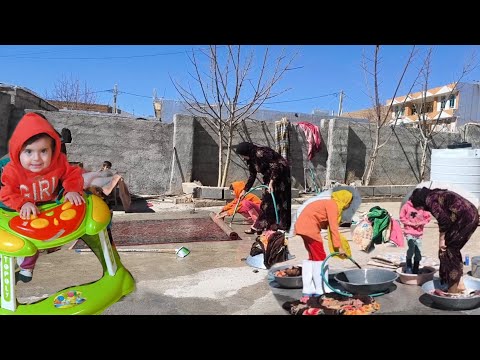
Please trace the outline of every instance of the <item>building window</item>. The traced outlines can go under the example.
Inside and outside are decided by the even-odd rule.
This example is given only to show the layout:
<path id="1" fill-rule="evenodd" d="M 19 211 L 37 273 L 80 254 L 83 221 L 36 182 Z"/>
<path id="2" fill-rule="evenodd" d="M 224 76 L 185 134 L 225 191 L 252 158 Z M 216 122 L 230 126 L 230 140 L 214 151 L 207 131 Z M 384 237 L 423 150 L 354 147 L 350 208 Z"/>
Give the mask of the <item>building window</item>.
<path id="1" fill-rule="evenodd" d="M 395 117 L 403 116 L 404 114 L 404 107 L 402 106 L 395 106 Z"/>
<path id="2" fill-rule="evenodd" d="M 454 108 L 455 104 L 455 95 L 452 94 L 449 99 L 449 106 L 450 108 Z"/>
<path id="3" fill-rule="evenodd" d="M 447 97 L 443 96 L 441 98 L 441 109 L 443 110 L 445 108 L 446 102 L 446 98 Z"/>
<path id="4" fill-rule="evenodd" d="M 429 102 L 425 104 L 425 112 L 423 112 L 423 113 L 427 112 L 425 113 L 429 113 L 433 112 L 433 102 Z"/>

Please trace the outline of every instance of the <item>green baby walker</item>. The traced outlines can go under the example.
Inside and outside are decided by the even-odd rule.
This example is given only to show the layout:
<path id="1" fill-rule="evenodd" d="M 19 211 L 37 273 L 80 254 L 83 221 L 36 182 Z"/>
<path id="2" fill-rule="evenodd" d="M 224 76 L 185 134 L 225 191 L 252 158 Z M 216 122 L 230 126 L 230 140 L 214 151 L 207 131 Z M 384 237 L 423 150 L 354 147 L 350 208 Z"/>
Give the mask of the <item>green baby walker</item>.
<path id="1" fill-rule="evenodd" d="M 85 202 L 80 205 L 75 205 L 69 202 L 59 204 L 55 202 L 39 206 L 40 214 L 28 220 L 21 219 L 18 212 L 0 207 L 0 226 L 1 286 L 0 315 L 15 314 L 24 315 L 31 314 L 66 315 L 89 314 L 99 314 L 135 289 L 135 282 L 131 274 L 122 264 L 116 250 L 111 244 L 107 229 L 111 219 L 110 211 L 106 203 L 98 196 L 91 194 L 84 194 Z M 16 258 L 34 255 L 37 251 L 61 246 L 77 239 L 82 239 L 92 250 L 102 265 L 103 275 L 99 280 L 86 284 L 67 288 L 37 302 L 29 304 L 22 304 L 18 302 L 15 292 L 15 270 Z"/>

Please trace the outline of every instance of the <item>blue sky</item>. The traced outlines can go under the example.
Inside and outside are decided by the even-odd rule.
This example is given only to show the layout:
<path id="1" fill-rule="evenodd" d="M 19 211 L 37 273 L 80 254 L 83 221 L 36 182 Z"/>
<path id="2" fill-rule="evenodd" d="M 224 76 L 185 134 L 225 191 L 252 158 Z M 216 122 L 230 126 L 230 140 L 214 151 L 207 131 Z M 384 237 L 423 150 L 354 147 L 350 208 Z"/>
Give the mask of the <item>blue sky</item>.
<path id="1" fill-rule="evenodd" d="M 174 87 L 170 77 L 187 86 L 188 72 L 194 70 L 186 54 L 194 50 L 197 55 L 204 45 L 130 45 L 44 45 L 0 45 L 0 82 L 27 87 L 42 96 L 52 92 L 55 83 L 63 77 L 78 80 L 96 92 L 98 103 L 112 105 L 114 83 L 118 86 L 118 105 L 120 109 L 141 116 L 153 116 L 152 95 L 155 88 L 159 98 L 181 100 Z M 274 90 L 291 89 L 270 101 L 265 107 L 277 110 L 310 113 L 315 109 L 338 111 L 340 90 L 344 90 L 343 112 L 354 111 L 372 106 L 365 83 L 365 75 L 361 66 L 363 53 L 372 58 L 374 45 L 276 45 L 270 47 L 274 57 L 284 48 L 288 57 L 297 54 L 293 64 L 294 69 L 286 73 Z M 433 46 L 418 46 L 419 53 L 406 77 L 398 95 L 406 94 L 417 73 L 427 49 L 433 47 L 429 88 L 455 81 L 459 77 L 463 67 L 471 58 L 478 51 L 479 46 L 469 45 L 439 45 Z M 411 45 L 388 45 L 382 47 L 380 70 L 380 96 L 382 101 L 392 97 Z M 480 79 L 480 66 L 461 79 L 470 82 Z M 246 50 L 253 49 L 259 59 L 266 46 L 246 46 Z"/>

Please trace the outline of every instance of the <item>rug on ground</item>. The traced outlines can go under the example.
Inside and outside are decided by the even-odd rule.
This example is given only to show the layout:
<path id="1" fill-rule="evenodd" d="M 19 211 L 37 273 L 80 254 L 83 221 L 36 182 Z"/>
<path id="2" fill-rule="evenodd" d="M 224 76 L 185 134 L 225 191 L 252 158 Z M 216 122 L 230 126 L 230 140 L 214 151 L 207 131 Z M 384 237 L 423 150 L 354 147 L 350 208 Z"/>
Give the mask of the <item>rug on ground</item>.
<path id="1" fill-rule="evenodd" d="M 193 218 L 189 219 L 151 220 L 114 222 L 111 229 L 114 243 L 118 246 L 142 245 L 175 243 L 197 242 L 214 241 L 230 241 L 229 236 L 222 230 L 209 218 Z M 70 248 L 75 249 L 81 249 L 88 247 L 83 241 L 79 240 Z"/>

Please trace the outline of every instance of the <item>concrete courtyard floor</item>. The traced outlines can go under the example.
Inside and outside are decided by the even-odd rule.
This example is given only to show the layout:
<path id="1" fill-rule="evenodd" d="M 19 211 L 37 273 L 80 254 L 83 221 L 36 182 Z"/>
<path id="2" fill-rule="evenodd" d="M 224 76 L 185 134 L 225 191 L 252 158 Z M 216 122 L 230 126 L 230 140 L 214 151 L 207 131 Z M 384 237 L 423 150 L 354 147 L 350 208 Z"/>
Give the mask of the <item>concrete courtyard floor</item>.
<path id="1" fill-rule="evenodd" d="M 254 239 L 253 235 L 244 235 L 243 230 L 248 228 L 237 215 L 232 228 L 240 234 L 243 240 L 135 246 L 142 248 L 174 249 L 184 245 L 192 252 L 186 258 L 178 258 L 174 253 L 120 253 L 122 262 L 135 278 L 136 290 L 107 309 L 104 314 L 111 315 L 289 315 L 282 307 L 283 302 L 300 299 L 302 289 L 282 289 L 277 287 L 275 282 L 268 282 L 268 270 L 255 269 L 244 263 Z M 42 253 L 38 261 L 33 280 L 28 284 L 17 283 L 17 295 L 20 302 L 25 303 L 35 302 L 64 288 L 97 280 L 101 275 L 101 265 L 92 253 L 78 253 L 69 249 L 70 244 L 51 254 Z M 382 308 L 375 314 L 396 315 L 480 314 L 480 309 L 460 311 L 448 311 L 435 308 L 419 286 L 405 285 L 397 281 L 389 293 L 376 298 Z M 173 204 L 173 202 L 151 200 L 150 213 L 125 213 L 121 211 L 114 211 L 113 222 L 159 219 L 208 218 L 210 211 L 219 212 L 220 206 L 193 209 L 192 204 Z M 357 245 L 351 242 L 352 258 L 365 268 L 371 256 L 382 255 L 404 255 L 406 250 L 390 244 L 379 245 L 370 255 L 360 251 Z M 426 227 L 421 254 L 437 261 L 438 237 L 438 226 L 433 222 Z M 289 250 L 296 258 L 280 264 L 301 264 L 307 255 L 300 237 L 289 238 Z M 362 203 L 358 213 L 367 211 L 377 204 L 398 218 L 400 202 L 382 202 L 378 203 Z M 480 254 L 480 233 L 478 230 L 462 251 L 463 255 L 467 253 L 472 257 Z M 350 261 L 331 258 L 330 268 L 338 270 L 357 267 Z M 351 240 L 350 229 L 341 228 L 347 239 Z M 301 205 L 293 203 L 292 212 Z M 470 272 L 470 267 L 465 266 L 464 273 Z"/>

